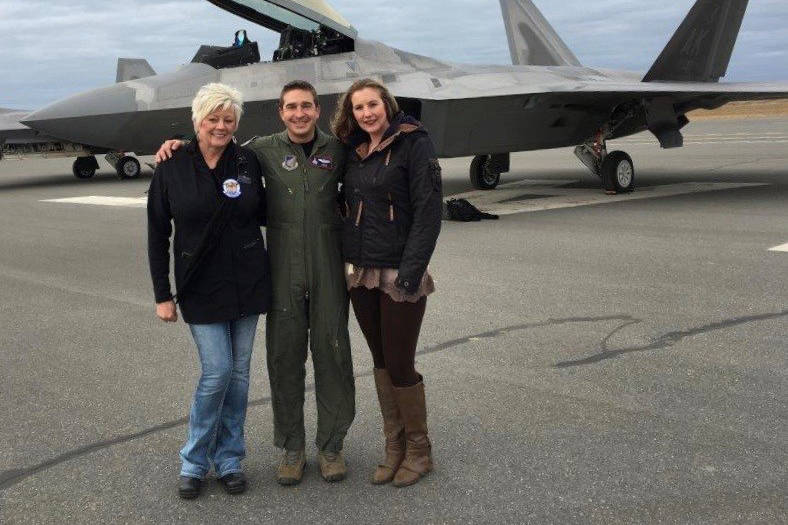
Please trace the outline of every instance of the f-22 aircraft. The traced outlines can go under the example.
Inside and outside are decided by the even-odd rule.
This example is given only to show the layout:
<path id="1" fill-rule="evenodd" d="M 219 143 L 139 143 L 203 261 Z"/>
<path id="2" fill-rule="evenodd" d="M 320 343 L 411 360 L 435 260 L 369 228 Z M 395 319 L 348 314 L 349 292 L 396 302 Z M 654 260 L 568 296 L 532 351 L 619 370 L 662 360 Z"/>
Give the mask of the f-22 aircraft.
<path id="1" fill-rule="evenodd" d="M 469 175 L 475 188 L 492 189 L 498 185 L 501 173 L 508 171 L 510 152 L 574 146 L 576 156 L 609 187 L 621 192 L 633 190 L 635 171 L 631 157 L 623 151 L 607 152 L 606 141 L 649 130 L 665 149 L 683 146 L 681 129 L 688 123 L 687 112 L 699 108 L 713 109 L 732 101 L 788 97 L 788 83 L 718 83 L 725 74 L 749 0 L 698 0 L 646 75 L 588 68 L 579 61 L 530 0 L 500 0 L 513 66 L 457 65 L 399 50 L 381 43 L 358 38 L 355 28 L 323 0 L 208 0 L 219 7 L 280 34 L 280 43 L 269 61 L 261 63 L 258 46 L 239 32 L 232 47 L 202 46 L 190 63 L 171 73 L 155 75 L 146 62 L 125 62 L 116 85 L 80 93 L 22 117 L 22 123 L 37 133 L 40 150 L 77 153 L 73 174 L 84 179 L 93 175 L 98 167 L 94 154 L 105 153 L 122 178 L 139 176 L 139 161 L 125 153 L 152 154 L 165 138 L 190 135 L 193 129 L 190 117 L 191 100 L 199 87 L 210 82 L 223 82 L 240 89 L 246 100 L 245 117 L 237 136 L 242 142 L 254 134 L 273 133 L 280 128 L 276 110 L 280 87 L 289 80 L 302 79 L 314 83 L 319 94 L 325 128 L 340 95 L 357 79 L 370 76 L 386 83 L 405 111 L 422 121 L 429 129 L 440 157 L 474 156 Z M 5 145 L 6 154 L 14 153 L 13 143 Z"/>

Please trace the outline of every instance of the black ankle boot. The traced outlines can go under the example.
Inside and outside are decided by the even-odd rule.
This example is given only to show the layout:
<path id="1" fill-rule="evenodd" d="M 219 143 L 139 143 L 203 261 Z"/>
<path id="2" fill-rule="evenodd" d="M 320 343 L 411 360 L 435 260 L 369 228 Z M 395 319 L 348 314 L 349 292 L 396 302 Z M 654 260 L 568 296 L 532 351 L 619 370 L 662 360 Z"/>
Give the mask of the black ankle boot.
<path id="1" fill-rule="evenodd" d="M 179 478 L 178 493 L 181 498 L 186 499 L 195 499 L 200 493 L 202 485 L 202 481 L 201 479 L 185 476 L 180 476 Z"/>
<path id="2" fill-rule="evenodd" d="M 239 472 L 237 473 L 231 473 L 219 478 L 219 481 L 222 485 L 225 491 L 229 494 L 238 494 L 243 493 L 246 489 L 247 483 L 246 478 L 243 472 Z"/>

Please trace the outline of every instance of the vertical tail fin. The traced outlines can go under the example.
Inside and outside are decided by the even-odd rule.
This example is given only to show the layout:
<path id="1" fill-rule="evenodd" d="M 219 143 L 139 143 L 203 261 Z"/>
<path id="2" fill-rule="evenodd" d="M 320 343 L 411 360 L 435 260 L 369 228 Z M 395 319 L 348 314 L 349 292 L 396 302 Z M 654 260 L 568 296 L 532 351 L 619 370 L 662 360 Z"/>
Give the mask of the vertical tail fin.
<path id="1" fill-rule="evenodd" d="M 716 82 L 725 75 L 747 6 L 749 0 L 697 0 L 687 16 L 644 78 L 643 82 L 656 81 L 679 81 Z"/>
<path id="2" fill-rule="evenodd" d="M 156 74 L 154 70 L 145 59 L 137 59 L 119 58 L 117 66 L 116 83 L 148 77 Z"/>
<path id="3" fill-rule="evenodd" d="M 507 34 L 512 61 L 513 65 L 575 66 L 580 66 L 579 61 L 558 35 L 531 0 L 500 0 L 501 9 Z"/>

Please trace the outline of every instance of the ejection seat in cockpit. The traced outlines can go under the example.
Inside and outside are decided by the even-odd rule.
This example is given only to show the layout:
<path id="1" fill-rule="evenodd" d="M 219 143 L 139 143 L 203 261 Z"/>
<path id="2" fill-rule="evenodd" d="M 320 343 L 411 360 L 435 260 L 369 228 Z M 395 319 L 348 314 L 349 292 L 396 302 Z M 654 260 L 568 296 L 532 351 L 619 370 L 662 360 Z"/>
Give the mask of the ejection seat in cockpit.
<path id="1" fill-rule="evenodd" d="M 239 30 L 235 34 L 233 45 L 229 47 L 211 46 L 205 45 L 201 46 L 191 62 L 194 63 L 205 63 L 217 69 L 242 66 L 259 62 L 260 58 L 259 50 L 257 42 L 250 41 L 247 37 L 245 30 Z"/>

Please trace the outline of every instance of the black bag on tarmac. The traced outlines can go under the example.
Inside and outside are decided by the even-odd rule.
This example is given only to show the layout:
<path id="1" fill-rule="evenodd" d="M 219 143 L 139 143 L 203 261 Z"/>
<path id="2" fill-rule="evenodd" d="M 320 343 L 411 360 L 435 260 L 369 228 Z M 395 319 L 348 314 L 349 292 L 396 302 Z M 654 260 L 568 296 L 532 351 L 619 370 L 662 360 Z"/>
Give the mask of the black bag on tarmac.
<path id="1" fill-rule="evenodd" d="M 479 221 L 483 219 L 495 220 L 500 219 L 498 215 L 483 212 L 474 206 L 464 198 L 458 199 L 450 199 L 445 202 L 448 219 L 451 220 L 465 222 Z"/>

